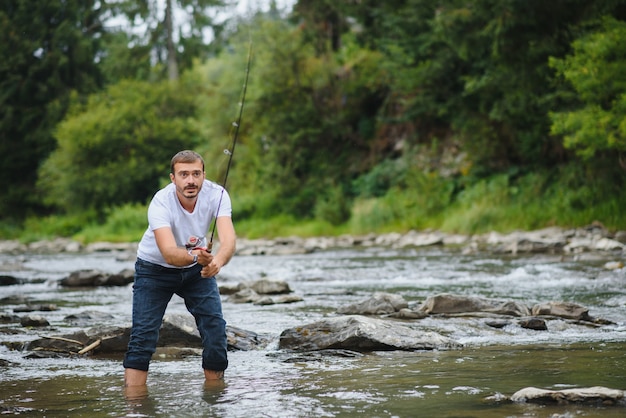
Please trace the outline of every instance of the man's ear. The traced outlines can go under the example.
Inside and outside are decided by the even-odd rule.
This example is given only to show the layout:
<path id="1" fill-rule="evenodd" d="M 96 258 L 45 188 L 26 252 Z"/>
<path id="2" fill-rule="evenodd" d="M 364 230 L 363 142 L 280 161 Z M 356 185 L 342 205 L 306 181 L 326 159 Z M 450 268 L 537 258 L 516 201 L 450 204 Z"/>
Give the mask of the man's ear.
<path id="1" fill-rule="evenodd" d="M 170 179 L 173 184 L 174 182 L 174 174 L 172 173 L 170 173 Z"/>

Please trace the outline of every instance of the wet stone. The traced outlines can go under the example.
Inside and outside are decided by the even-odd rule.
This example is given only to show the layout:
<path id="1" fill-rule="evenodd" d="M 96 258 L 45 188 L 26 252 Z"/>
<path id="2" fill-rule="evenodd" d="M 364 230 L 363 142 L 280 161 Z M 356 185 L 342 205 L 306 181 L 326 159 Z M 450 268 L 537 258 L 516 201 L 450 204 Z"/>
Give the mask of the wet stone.
<path id="1" fill-rule="evenodd" d="M 541 404 L 567 404 L 571 403 L 582 404 L 597 406 L 626 406 L 625 397 L 625 392 L 622 390 L 603 387 L 599 386 L 592 387 L 576 388 L 560 390 L 549 390 L 532 387 L 528 387 L 520 390 L 511 396 L 512 402 L 525 402 Z"/>
<path id="2" fill-rule="evenodd" d="M 18 323 L 20 322 L 20 318 L 19 316 L 5 313 L 0 313 L 0 324 Z"/>
<path id="3" fill-rule="evenodd" d="M 6 286 L 19 284 L 19 280 L 16 278 L 12 276 L 6 275 L 0 275 L 0 286 Z"/>
<path id="4" fill-rule="evenodd" d="M 76 314 L 72 314 L 65 317 L 63 321 L 76 325 L 81 325 L 81 326 L 98 323 L 105 323 L 105 321 L 110 320 L 114 318 L 114 316 L 110 314 L 98 311 L 92 310 L 84 311 Z"/>
<path id="5" fill-rule="evenodd" d="M 50 325 L 46 318 L 42 316 L 38 315 L 26 315 L 20 319 L 20 324 L 25 327 L 43 327 L 48 326 Z"/>
<path id="6" fill-rule="evenodd" d="M 548 330 L 545 320 L 538 318 L 531 318 L 527 319 L 523 319 L 519 321 L 519 325 L 523 328 L 540 331 L 543 331 Z"/>
<path id="7" fill-rule="evenodd" d="M 16 313 L 34 312 L 37 311 L 46 312 L 50 312 L 58 310 L 58 307 L 54 304 L 43 304 L 39 305 L 25 305 L 14 308 L 13 311 Z"/>

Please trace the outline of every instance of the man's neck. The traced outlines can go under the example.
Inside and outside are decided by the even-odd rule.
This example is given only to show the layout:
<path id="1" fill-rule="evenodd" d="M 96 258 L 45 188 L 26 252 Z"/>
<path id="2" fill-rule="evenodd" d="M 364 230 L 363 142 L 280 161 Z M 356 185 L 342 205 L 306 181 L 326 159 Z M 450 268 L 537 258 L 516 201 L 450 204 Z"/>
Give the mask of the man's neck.
<path id="1" fill-rule="evenodd" d="M 177 195 L 178 199 L 183 209 L 190 213 L 192 213 L 194 209 L 197 202 L 197 197 L 191 198 L 187 198 L 183 196 Z"/>

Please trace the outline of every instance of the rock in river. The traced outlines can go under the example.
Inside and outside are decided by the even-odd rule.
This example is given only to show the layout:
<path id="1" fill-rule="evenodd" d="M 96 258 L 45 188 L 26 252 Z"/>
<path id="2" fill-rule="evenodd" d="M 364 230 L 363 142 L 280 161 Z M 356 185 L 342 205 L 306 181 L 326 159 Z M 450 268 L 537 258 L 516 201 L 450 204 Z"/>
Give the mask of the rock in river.
<path id="1" fill-rule="evenodd" d="M 364 301 L 339 308 L 338 313 L 342 314 L 379 315 L 392 314 L 408 308 L 408 304 L 402 296 L 388 293 L 378 292 L 371 298 Z"/>
<path id="2" fill-rule="evenodd" d="M 595 387 L 577 388 L 558 390 L 548 390 L 532 387 L 528 387 L 520 390 L 511 396 L 511 401 L 516 402 L 527 402 L 543 404 L 552 404 L 556 403 L 560 404 L 575 403 L 609 406 L 621 404 L 624 405 L 625 399 L 625 391 L 596 386 Z"/>
<path id="3" fill-rule="evenodd" d="M 432 350 L 437 349 L 460 348 L 459 344 L 448 338 L 436 333 L 416 330 L 403 325 L 397 322 L 367 317 L 349 315 L 324 319 L 314 323 L 285 330 L 280 335 L 279 344 L 280 348 L 306 351 L 311 350 L 336 349 L 345 349 L 358 351 L 415 350 Z"/>
<path id="4" fill-rule="evenodd" d="M 530 311 L 528 307 L 515 301 L 497 300 L 474 296 L 456 295 L 444 293 L 433 296 L 427 298 L 420 308 L 420 311 L 430 314 L 444 314 L 457 313 L 480 312 L 488 312 L 496 314 L 521 317 L 530 315 Z"/>

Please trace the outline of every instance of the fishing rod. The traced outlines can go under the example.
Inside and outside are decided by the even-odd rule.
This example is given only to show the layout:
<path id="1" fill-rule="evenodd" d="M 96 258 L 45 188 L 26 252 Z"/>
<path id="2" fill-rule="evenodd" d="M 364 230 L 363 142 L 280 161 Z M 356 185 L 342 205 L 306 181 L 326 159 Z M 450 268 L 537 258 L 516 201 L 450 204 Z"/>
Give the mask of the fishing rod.
<path id="1" fill-rule="evenodd" d="M 240 129 L 248 83 L 250 69 L 252 48 L 252 43 L 250 39 L 249 43 L 244 82 L 242 89 L 239 105 L 239 112 L 236 121 L 232 122 L 231 130 L 232 134 L 231 147 L 224 149 L 224 154 L 228 155 L 228 161 L 222 184 L 221 183 L 222 188 L 212 227 L 210 238 L 207 244 L 207 251 L 211 252 L 216 228 L 217 216 L 218 216 L 227 182 L 228 176 L 232 163 L 232 161 Z"/>

